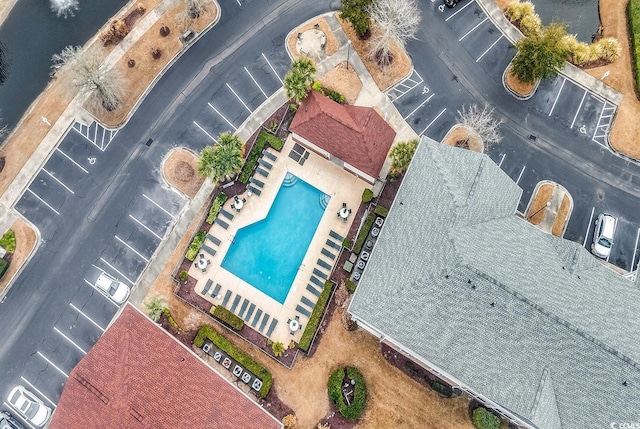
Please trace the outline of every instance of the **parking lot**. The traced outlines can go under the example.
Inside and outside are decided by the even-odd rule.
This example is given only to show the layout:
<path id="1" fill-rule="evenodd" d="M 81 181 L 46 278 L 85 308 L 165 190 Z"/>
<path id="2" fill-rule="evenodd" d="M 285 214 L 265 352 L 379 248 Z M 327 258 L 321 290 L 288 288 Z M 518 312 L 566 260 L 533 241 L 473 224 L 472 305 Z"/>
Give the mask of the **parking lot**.
<path id="1" fill-rule="evenodd" d="M 607 144 L 607 135 L 618 107 L 561 75 L 553 79 L 543 81 L 531 99 L 524 101 L 504 100 L 510 103 L 517 103 L 525 114 L 500 127 L 503 141 L 491 147 L 487 153 L 524 191 L 517 210 L 524 211 L 538 182 L 542 180 L 553 180 L 566 187 L 574 198 L 574 209 L 564 237 L 582 244 L 589 250 L 593 234 L 593 222 L 599 213 L 608 212 L 618 218 L 618 227 L 609 262 L 627 271 L 636 270 L 640 256 L 637 239 L 640 223 L 625 191 L 625 184 L 617 184 L 618 168 L 603 160 L 614 156 Z M 426 135 L 439 142 L 457 121 L 457 112 L 462 106 L 477 103 L 478 94 L 470 93 L 459 82 L 464 73 L 458 70 L 459 54 L 438 50 L 435 40 L 433 52 L 425 52 L 424 43 L 414 45 L 420 49 L 418 54 L 410 41 L 409 52 L 413 54 L 415 70 L 409 78 L 387 91 L 387 96 L 418 135 Z M 475 1 L 462 0 L 455 8 L 442 7 L 441 1 L 432 1 L 426 5 L 434 15 L 423 19 L 439 19 L 448 30 L 441 37 L 455 37 L 470 58 L 470 63 L 476 65 L 493 81 L 496 87 L 502 87 L 502 75 L 516 51 L 510 43 L 493 24 Z M 570 161 L 572 151 L 576 151 L 604 170 L 608 180 L 604 181 L 594 173 L 581 171 L 585 167 Z M 557 134 L 566 136 L 553 141 L 547 141 L 536 132 L 523 130 L 518 122 L 532 117 L 532 128 L 553 127 Z M 436 54 L 446 66 L 437 61 L 427 60 Z M 638 168 L 634 165 L 627 167 L 635 172 Z M 512 97 L 502 89 L 507 97 Z"/>

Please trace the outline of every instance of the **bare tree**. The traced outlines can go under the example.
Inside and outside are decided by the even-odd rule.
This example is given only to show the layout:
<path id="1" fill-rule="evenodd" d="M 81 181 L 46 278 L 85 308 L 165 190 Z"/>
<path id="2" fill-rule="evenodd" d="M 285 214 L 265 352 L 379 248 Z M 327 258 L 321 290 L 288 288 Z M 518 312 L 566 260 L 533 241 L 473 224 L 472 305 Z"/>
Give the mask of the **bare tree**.
<path id="1" fill-rule="evenodd" d="M 79 4 L 78 0 L 51 0 L 51 10 L 56 13 L 57 17 L 64 17 L 66 20 L 69 16 L 74 17 L 74 11 L 79 10 Z"/>
<path id="2" fill-rule="evenodd" d="M 487 149 L 491 144 L 500 142 L 502 138 L 498 131 L 499 127 L 504 121 L 495 117 L 494 113 L 494 109 L 485 104 L 481 109 L 477 104 L 473 104 L 467 110 L 463 105 L 462 110 L 457 110 L 458 116 L 459 124 L 465 127 L 466 133 L 466 139 L 456 142 L 456 146 L 473 149 L 477 148 L 480 152 Z"/>
<path id="3" fill-rule="evenodd" d="M 391 46 L 391 42 L 395 41 L 400 47 L 404 48 L 406 41 L 415 37 L 421 18 L 420 13 L 415 0 L 377 0 L 372 3 L 369 10 L 370 16 L 373 22 L 373 36 L 369 44 L 369 54 L 371 58 L 375 58 L 382 67 L 387 67 L 393 59 L 390 52 Z"/>
<path id="4" fill-rule="evenodd" d="M 214 0 L 181 0 L 183 7 L 180 12 L 176 15 L 176 19 L 179 24 L 181 31 L 187 30 L 192 24 L 200 15 L 202 13 L 207 10 L 207 8 L 214 4 Z"/>
<path id="5" fill-rule="evenodd" d="M 52 76 L 62 68 L 69 68 L 74 74 L 73 82 L 75 87 L 79 88 L 80 92 L 88 95 L 88 99 L 92 106 L 96 108 L 102 107 L 108 111 L 113 111 L 118 107 L 124 94 L 124 80 L 116 69 L 109 69 L 107 65 L 103 63 L 97 51 L 82 51 L 79 46 L 67 46 L 58 54 L 52 55 Z"/>

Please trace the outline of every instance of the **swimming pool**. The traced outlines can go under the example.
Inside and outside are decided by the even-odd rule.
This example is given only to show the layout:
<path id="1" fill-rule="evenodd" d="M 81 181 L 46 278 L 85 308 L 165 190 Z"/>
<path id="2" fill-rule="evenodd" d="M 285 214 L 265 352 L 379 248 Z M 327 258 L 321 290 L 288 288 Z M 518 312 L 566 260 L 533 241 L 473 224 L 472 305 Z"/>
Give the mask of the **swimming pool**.
<path id="1" fill-rule="evenodd" d="M 280 303 L 284 303 L 300 266 L 326 207 L 330 197 L 319 190 L 288 172 L 265 219 L 243 228 L 238 231 L 221 265 L 225 269 L 266 294 Z"/>

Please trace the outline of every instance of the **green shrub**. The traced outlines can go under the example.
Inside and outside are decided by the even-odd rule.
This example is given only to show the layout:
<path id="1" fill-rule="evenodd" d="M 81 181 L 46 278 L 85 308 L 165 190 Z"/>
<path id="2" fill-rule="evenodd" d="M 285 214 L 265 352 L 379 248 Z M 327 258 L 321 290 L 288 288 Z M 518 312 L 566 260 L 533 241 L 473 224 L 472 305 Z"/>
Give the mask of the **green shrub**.
<path id="1" fill-rule="evenodd" d="M 350 239 L 345 237 L 342 243 L 342 247 L 347 248 L 347 249 L 351 247 L 352 243 Z"/>
<path id="2" fill-rule="evenodd" d="M 359 233 L 354 247 L 353 252 L 359 254 L 362 248 L 370 230 L 374 222 L 376 217 L 375 213 L 369 213 Z"/>
<path id="3" fill-rule="evenodd" d="M 237 348 L 223 336 L 216 331 L 212 326 L 207 325 L 203 325 L 199 330 L 193 342 L 196 347 L 202 347 L 205 339 L 209 339 L 219 348 L 245 368 L 251 372 L 263 382 L 262 386 L 259 392 L 260 397 L 264 398 L 268 395 L 273 383 L 273 378 L 270 372 L 265 368 L 254 360 L 247 354 Z"/>
<path id="4" fill-rule="evenodd" d="M 354 282 L 350 279 L 346 279 L 344 283 L 348 291 L 352 294 L 355 292 L 357 286 L 355 282 Z"/>
<path id="5" fill-rule="evenodd" d="M 629 23 L 631 43 L 632 44 L 633 62 L 635 79 L 636 91 L 639 96 L 640 94 L 640 0 L 630 0 L 627 9 L 627 15 Z"/>
<path id="6" fill-rule="evenodd" d="M 345 401 L 342 392 L 342 383 L 344 379 L 345 372 L 345 368 L 339 368 L 332 373 L 328 381 L 328 392 L 330 400 L 335 404 L 339 411 L 345 418 L 353 420 L 358 419 L 364 411 L 366 405 L 367 395 L 366 383 L 362 374 L 356 367 L 346 367 L 346 374 L 348 379 L 355 381 L 354 390 L 354 398 L 349 406 Z"/>
<path id="7" fill-rule="evenodd" d="M 325 95 L 325 93 L 321 83 L 318 81 L 314 81 L 314 82 L 311 87 L 313 90 L 321 94 Z"/>
<path id="8" fill-rule="evenodd" d="M 187 251 L 185 256 L 188 260 L 193 261 L 197 255 L 201 247 L 205 240 L 206 236 L 206 232 L 201 230 L 197 232 Z"/>
<path id="9" fill-rule="evenodd" d="M 299 348 L 304 351 L 308 351 L 316 331 L 321 320 L 322 315 L 330 297 L 333 284 L 329 281 L 325 281 L 324 288 L 317 301 L 304 331 L 298 344 Z"/>
<path id="10" fill-rule="evenodd" d="M 273 148 L 279 152 L 282 148 L 284 143 L 281 139 L 265 131 L 261 131 L 257 138 L 249 155 L 248 156 L 238 179 L 242 183 L 247 184 L 254 170 L 259 158 L 260 158 L 265 147 L 268 143 Z"/>
<path id="11" fill-rule="evenodd" d="M 220 305 L 218 305 L 211 309 L 210 313 L 217 319 L 221 321 L 235 330 L 240 331 L 244 326 L 244 321 L 239 317 Z"/>
<path id="12" fill-rule="evenodd" d="M 383 217 L 387 217 L 389 210 L 389 209 L 378 204 L 374 210 L 374 213 L 378 215 Z"/>
<path id="13" fill-rule="evenodd" d="M 7 270 L 9 266 L 9 264 L 5 259 L 1 258 L 0 259 L 0 279 L 3 277 Z"/>
<path id="14" fill-rule="evenodd" d="M 2 246 L 8 253 L 12 253 L 15 251 L 16 245 L 15 233 L 11 230 L 8 230 L 0 239 L 0 246 Z"/>
<path id="15" fill-rule="evenodd" d="M 363 203 L 367 203 L 371 201 L 373 198 L 373 192 L 372 190 L 367 188 L 367 189 L 364 190 L 362 196 L 362 201 Z"/>
<path id="16" fill-rule="evenodd" d="M 168 322 L 174 329 L 181 330 L 179 326 L 172 316 L 170 310 L 166 307 L 162 310 Z"/>
<path id="17" fill-rule="evenodd" d="M 206 220 L 207 224 L 213 224 L 214 221 L 220 210 L 229 197 L 222 192 L 219 192 L 213 202 Z"/>
<path id="18" fill-rule="evenodd" d="M 446 387 L 440 383 L 435 381 L 433 381 L 429 383 L 430 387 L 436 392 L 442 395 L 448 396 L 448 392 Z"/>
<path id="19" fill-rule="evenodd" d="M 500 425 L 500 419 L 496 416 L 483 407 L 477 407 L 473 412 L 473 424 L 479 429 L 498 429 Z"/>
<path id="20" fill-rule="evenodd" d="M 332 100 L 340 104 L 344 104 L 345 102 L 345 96 L 340 93 L 332 89 L 327 89 L 327 96 Z"/>

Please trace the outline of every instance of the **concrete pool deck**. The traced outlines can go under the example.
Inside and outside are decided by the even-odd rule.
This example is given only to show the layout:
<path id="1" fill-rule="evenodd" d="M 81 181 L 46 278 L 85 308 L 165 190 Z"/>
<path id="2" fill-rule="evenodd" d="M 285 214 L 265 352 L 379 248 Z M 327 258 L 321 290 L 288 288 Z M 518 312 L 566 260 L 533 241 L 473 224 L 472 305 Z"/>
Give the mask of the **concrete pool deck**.
<path id="1" fill-rule="evenodd" d="M 240 213 L 230 208 L 233 198 L 226 202 L 223 208 L 234 215 L 234 219 L 226 222 L 230 225 L 226 229 L 215 223 L 208 233 L 221 241 L 216 250 L 215 256 L 206 256 L 212 262 L 204 273 L 193 265 L 189 270 L 189 275 L 198 280 L 195 290 L 200 294 L 209 279 L 222 286 L 219 297 L 203 296 L 213 304 L 220 305 L 227 290 L 233 291 L 233 297 L 240 295 L 243 301 L 247 299 L 263 312 L 272 316 L 264 330 L 258 330 L 264 335 L 273 318 L 279 321 L 269 337 L 275 342 L 281 342 L 287 346 L 291 340 L 298 342 L 306 326 L 308 318 L 295 311 L 303 296 L 317 299 L 305 290 L 331 230 L 345 237 L 354 219 L 353 214 L 346 223 L 335 215 L 344 203 L 354 210 L 360 205 L 363 189 L 370 187 L 367 183 L 328 160 L 314 153 L 310 153 L 305 165 L 300 165 L 288 156 L 294 144 L 290 136 L 280 153 L 268 150 L 279 158 L 275 161 L 271 162 L 273 166 L 267 179 L 259 175 L 255 177 L 265 183 L 260 195 L 250 195 L 246 192 L 239 196 L 247 199 Z M 280 303 L 220 266 L 238 230 L 261 220 L 266 217 L 288 171 L 331 197 L 284 303 Z M 296 315 L 300 316 L 301 329 L 291 337 L 287 323 L 287 319 L 293 319 Z M 233 312 L 237 315 L 241 312 L 239 304 Z M 231 302 L 225 307 L 230 308 Z"/>

